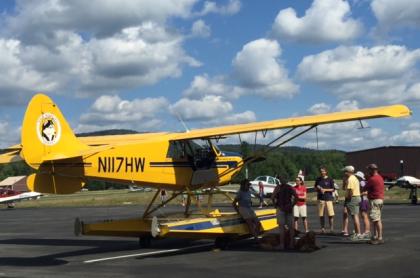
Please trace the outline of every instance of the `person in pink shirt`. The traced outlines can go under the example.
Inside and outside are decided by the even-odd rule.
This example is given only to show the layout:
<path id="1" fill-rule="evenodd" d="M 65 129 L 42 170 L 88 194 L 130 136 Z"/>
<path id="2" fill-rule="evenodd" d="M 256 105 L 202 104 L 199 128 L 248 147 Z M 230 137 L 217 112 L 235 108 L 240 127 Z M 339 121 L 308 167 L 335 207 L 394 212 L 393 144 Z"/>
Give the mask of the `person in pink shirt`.
<path id="1" fill-rule="evenodd" d="M 307 213 L 306 198 L 307 190 L 305 185 L 304 184 L 302 177 L 298 176 L 296 179 L 296 184 L 294 188 L 293 189 L 295 190 L 297 197 L 297 201 L 293 208 L 294 220 L 294 228 L 297 232 L 298 230 L 298 222 L 299 218 L 301 218 L 306 234 L 309 230 L 308 228 Z"/>
<path id="2" fill-rule="evenodd" d="M 372 240 L 371 239 L 371 244 L 384 244 L 383 235 L 383 229 L 381 217 L 381 212 L 383 207 L 384 193 L 385 186 L 383 178 L 379 174 L 378 166 L 375 164 L 369 164 L 367 168 L 369 178 L 368 178 L 366 186 L 364 187 L 364 191 L 366 191 L 370 206 L 369 215 L 374 227 L 374 236 Z"/>

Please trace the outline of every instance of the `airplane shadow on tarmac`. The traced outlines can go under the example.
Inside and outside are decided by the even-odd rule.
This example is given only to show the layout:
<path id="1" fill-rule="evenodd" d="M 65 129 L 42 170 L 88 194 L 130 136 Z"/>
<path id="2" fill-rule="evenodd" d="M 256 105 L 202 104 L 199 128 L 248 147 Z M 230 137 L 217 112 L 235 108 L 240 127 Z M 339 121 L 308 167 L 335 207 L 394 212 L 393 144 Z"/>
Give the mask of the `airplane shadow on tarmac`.
<path id="1" fill-rule="evenodd" d="M 36 257 L 0 257 L 0 266 L 26 266 L 30 267 L 37 266 L 51 266 L 67 264 L 69 262 L 62 258 L 77 256 L 100 254 L 110 252 L 127 251 L 140 249 L 138 245 L 135 241 L 107 240 L 81 240 L 59 239 L 39 239 L 25 238 L 23 239 L 16 239 L 0 240 L 0 246 L 8 244 L 15 245 L 21 245 L 44 246 L 46 247 L 51 246 L 79 246 L 86 247 L 91 246 L 92 248 L 57 253 Z"/>
<path id="2" fill-rule="evenodd" d="M 64 265 L 70 262 L 64 259 L 66 258 L 79 256 L 98 255 L 114 252 L 131 251 L 137 250 L 146 252 L 160 250 L 180 249 L 178 251 L 167 253 L 155 254 L 148 256 L 140 256 L 136 259 L 167 257 L 193 253 L 222 251 L 216 248 L 212 245 L 212 241 L 204 241 L 204 246 L 202 241 L 198 241 L 179 239 L 166 239 L 154 242 L 153 247 L 149 249 L 147 248 L 140 248 L 137 242 L 132 240 L 100 240 L 90 239 L 82 240 L 78 239 L 74 240 L 70 239 L 46 239 L 24 238 L 17 238 L 15 239 L 0 240 L 0 245 L 10 245 L 47 246 L 52 246 L 93 247 L 91 248 L 56 253 L 35 257 L 0 257 L 0 266 L 9 266 L 32 267 L 51 266 Z M 256 252 L 276 252 L 303 253 L 296 251 L 279 251 L 265 250 L 256 245 L 254 245 L 248 240 L 241 240 L 232 242 L 228 249 L 223 251 Z"/>

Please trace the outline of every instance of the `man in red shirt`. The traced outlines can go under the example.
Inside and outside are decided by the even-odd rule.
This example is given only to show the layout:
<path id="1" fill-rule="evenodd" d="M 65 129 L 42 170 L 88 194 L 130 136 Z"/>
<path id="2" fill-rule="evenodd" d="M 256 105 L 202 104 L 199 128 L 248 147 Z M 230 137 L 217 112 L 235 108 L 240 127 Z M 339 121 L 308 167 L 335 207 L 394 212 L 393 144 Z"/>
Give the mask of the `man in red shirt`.
<path id="1" fill-rule="evenodd" d="M 300 218 L 301 216 L 304 227 L 306 233 L 309 232 L 307 218 L 307 214 L 306 197 L 307 189 L 305 185 L 304 184 L 302 177 L 298 176 L 296 179 L 296 184 L 294 188 L 293 188 L 295 191 L 297 196 L 297 200 L 296 204 L 293 208 L 294 220 L 294 228 L 297 232 L 298 230 L 298 224 L 299 216 Z"/>
<path id="2" fill-rule="evenodd" d="M 364 189 L 367 192 L 367 196 L 369 200 L 370 208 L 369 215 L 374 227 L 374 237 L 371 242 L 371 244 L 384 244 L 383 235 L 383 228 L 381 218 L 381 211 L 383 207 L 384 193 L 384 187 L 385 189 L 383 178 L 379 175 L 378 170 L 378 166 L 375 164 L 371 164 L 367 166 L 367 169 L 369 177 L 366 185 Z"/>

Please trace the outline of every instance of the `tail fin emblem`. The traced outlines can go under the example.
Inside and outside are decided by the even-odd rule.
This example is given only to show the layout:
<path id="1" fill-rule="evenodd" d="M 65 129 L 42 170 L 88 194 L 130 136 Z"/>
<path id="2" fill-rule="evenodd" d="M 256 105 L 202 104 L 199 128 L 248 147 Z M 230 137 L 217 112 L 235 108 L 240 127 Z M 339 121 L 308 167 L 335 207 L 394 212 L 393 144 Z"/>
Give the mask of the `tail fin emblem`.
<path id="1" fill-rule="evenodd" d="M 60 123 L 57 117 L 54 115 L 50 113 L 44 113 L 38 118 L 37 123 L 37 134 L 40 141 L 45 145 L 51 146 L 56 144 L 60 139 L 61 135 L 61 128 Z"/>

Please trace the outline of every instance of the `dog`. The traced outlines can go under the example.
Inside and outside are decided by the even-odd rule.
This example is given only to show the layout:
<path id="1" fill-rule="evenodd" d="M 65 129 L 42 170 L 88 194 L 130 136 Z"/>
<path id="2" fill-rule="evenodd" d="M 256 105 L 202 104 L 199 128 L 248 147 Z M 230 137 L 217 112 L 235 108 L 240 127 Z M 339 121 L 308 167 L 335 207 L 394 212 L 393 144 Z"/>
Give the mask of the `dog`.
<path id="1" fill-rule="evenodd" d="M 295 241 L 295 250 L 303 252 L 310 252 L 315 251 L 320 249 L 316 242 L 316 237 L 315 232 L 311 231 L 310 231 L 303 236 L 296 240 Z M 278 250 L 278 249 L 280 245 L 280 236 L 277 234 L 266 234 L 261 238 L 260 243 L 260 247 L 265 250 Z M 286 229 L 286 239 L 287 237 L 288 229 L 287 231 Z M 285 248 L 288 248 L 287 243 L 286 244 Z"/>
<path id="2" fill-rule="evenodd" d="M 309 231 L 302 237 L 297 240 L 295 244 L 295 249 L 299 251 L 306 252 L 312 252 L 320 249 L 316 242 L 316 236 L 315 232 L 311 231 Z"/>

